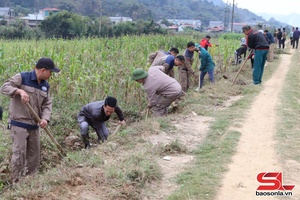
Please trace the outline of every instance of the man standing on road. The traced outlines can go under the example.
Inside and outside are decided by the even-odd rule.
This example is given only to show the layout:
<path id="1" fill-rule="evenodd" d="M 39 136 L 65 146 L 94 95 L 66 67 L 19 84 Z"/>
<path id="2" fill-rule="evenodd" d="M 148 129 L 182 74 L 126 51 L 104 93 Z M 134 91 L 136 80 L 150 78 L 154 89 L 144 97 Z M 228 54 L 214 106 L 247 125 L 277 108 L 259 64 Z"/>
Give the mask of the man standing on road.
<path id="1" fill-rule="evenodd" d="M 177 99 L 181 96 L 182 90 L 180 85 L 175 79 L 168 76 L 159 69 L 164 66 L 154 66 L 149 68 L 148 72 L 147 72 L 140 68 L 135 69 L 132 73 L 132 79 L 142 84 L 147 95 L 148 103 L 147 108 L 150 109 L 151 107 L 154 116 L 163 116 L 167 115 L 167 109 L 171 104 L 171 103 Z"/>
<path id="2" fill-rule="evenodd" d="M 112 113 L 116 112 L 120 121 L 118 122 L 122 125 L 126 124 L 125 123 L 124 116 L 122 111 L 120 107 L 117 106 L 117 99 L 113 97 L 108 96 L 104 101 L 100 101 L 92 102 L 82 107 L 80 111 L 77 116 L 77 120 L 79 124 L 80 128 L 80 132 L 86 149 L 91 147 L 89 140 L 89 126 L 90 126 L 95 130 L 98 137 L 98 142 L 107 140 L 109 133 L 105 124 L 105 121 L 109 120 Z"/>
<path id="3" fill-rule="evenodd" d="M 296 27 L 296 29 L 293 33 L 293 50 L 296 46 L 296 50 L 298 48 L 298 44 L 299 40 L 300 32 L 298 29 L 298 27 Z"/>
<path id="4" fill-rule="evenodd" d="M 282 44 L 282 48 L 284 49 L 285 48 L 286 34 L 285 28 L 283 28 L 282 35 L 282 42 L 281 40 Z"/>
<path id="5" fill-rule="evenodd" d="M 9 118 L 11 126 L 10 132 L 12 139 L 12 149 L 13 153 L 11 162 L 12 164 L 12 177 L 14 183 L 18 182 L 22 177 L 35 174 L 37 172 L 40 161 L 40 142 L 39 127 L 45 128 L 49 122 L 52 109 L 52 102 L 49 91 L 50 87 L 49 83 L 46 80 L 50 78 L 52 71 L 56 73 L 60 71 L 54 64 L 50 58 L 40 58 L 37 63 L 34 70 L 30 72 L 22 72 L 17 74 L 4 83 L 0 89 L 2 94 L 10 96 L 11 100 L 9 110 L 10 113 Z M 25 104 L 30 104 L 41 119 L 39 124 L 34 120 Z"/>
<path id="6" fill-rule="evenodd" d="M 252 49 L 255 49 L 254 61 L 253 74 L 253 83 L 256 84 L 261 84 L 264 70 L 264 66 L 266 61 L 269 49 L 269 45 L 266 38 L 262 33 L 252 29 L 251 28 L 250 26 L 244 26 L 242 29 L 244 34 L 246 35 L 247 41 L 247 46 Z"/>
<path id="7" fill-rule="evenodd" d="M 293 42 L 294 42 L 293 38 L 293 34 L 295 30 L 293 26 L 292 29 L 289 35 L 290 37 L 290 42 L 291 46 L 293 46 Z"/>
<path id="8" fill-rule="evenodd" d="M 275 42 L 274 38 L 272 34 L 267 31 L 269 30 L 264 30 L 264 34 L 267 39 L 267 40 L 269 44 L 269 52 L 267 57 L 267 61 L 272 62 L 274 59 L 274 54 Z"/>
<path id="9" fill-rule="evenodd" d="M 282 33 L 280 28 L 279 28 L 276 35 L 277 37 L 278 44 L 279 46 L 278 45 L 279 49 L 280 49 L 282 45 Z"/>

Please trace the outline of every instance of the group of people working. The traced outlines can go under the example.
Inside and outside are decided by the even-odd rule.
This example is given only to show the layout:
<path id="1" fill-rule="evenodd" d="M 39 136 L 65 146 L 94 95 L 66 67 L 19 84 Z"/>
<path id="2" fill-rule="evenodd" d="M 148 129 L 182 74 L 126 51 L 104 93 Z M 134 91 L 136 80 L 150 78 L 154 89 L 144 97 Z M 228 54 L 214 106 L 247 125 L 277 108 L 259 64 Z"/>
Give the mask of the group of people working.
<path id="1" fill-rule="evenodd" d="M 22 177 L 36 173 L 40 162 L 40 142 L 39 127 L 44 128 L 49 124 L 52 107 L 52 101 L 49 90 L 50 86 L 47 81 L 53 72 L 57 73 L 61 71 L 55 66 L 53 61 L 49 58 L 40 58 L 32 71 L 18 73 L 5 82 L 0 89 L 0 93 L 11 97 L 9 111 L 10 135 L 11 133 L 13 153 L 11 161 L 12 165 L 12 178 L 14 183 L 18 182 Z M 149 55 L 149 61 L 151 65 L 147 71 L 139 67 L 131 72 L 131 78 L 138 83 L 142 84 L 147 96 L 148 103 L 147 108 L 152 110 L 154 116 L 165 116 L 167 113 L 167 108 L 181 97 L 187 92 L 190 86 L 190 78 L 197 73 L 192 69 L 195 51 L 201 63 L 199 67 L 200 74 L 198 90 L 202 89 L 204 76 L 208 73 L 210 78 L 210 82 L 214 83 L 214 69 L 215 65 L 207 49 L 211 45 L 209 42 L 210 37 L 208 36 L 198 44 L 189 41 L 182 55 L 178 55 L 179 53 L 178 48 L 171 48 L 169 52 L 158 51 Z M 105 123 L 114 112 L 118 115 L 120 125 L 126 124 L 123 112 L 117 104 L 117 98 L 109 96 L 105 100 L 92 102 L 82 107 L 77 116 L 77 120 L 80 128 L 80 132 L 85 148 L 90 148 L 89 133 L 89 126 L 94 129 L 98 137 L 99 143 L 107 140 L 109 133 Z M 254 84 L 260 84 L 263 72 L 263 68 L 269 48 L 268 42 L 262 33 L 258 33 L 249 26 L 244 26 L 243 31 L 247 37 L 247 46 L 255 50 L 253 77 Z M 42 121 L 36 122 L 28 110 L 26 104 L 30 104 Z M 179 82 L 174 78 L 174 66 L 178 66 Z"/>
<path id="2" fill-rule="evenodd" d="M 35 174 L 37 172 L 40 161 L 40 141 L 39 128 L 45 128 L 49 123 L 52 110 L 52 100 L 50 96 L 50 86 L 47 80 L 51 77 L 52 72 L 57 73 L 61 71 L 55 65 L 52 59 L 46 57 L 39 59 L 32 71 L 18 73 L 6 81 L 0 88 L 1 93 L 11 98 L 9 109 L 9 127 L 12 140 L 12 150 L 13 152 L 11 161 L 12 167 L 12 177 L 13 183 L 17 183 L 22 177 Z M 152 59 L 152 65 L 147 72 L 141 68 L 137 69 L 132 72 L 132 79 L 142 84 L 147 94 L 148 100 L 147 108 L 151 108 L 155 116 L 162 116 L 166 115 L 168 106 L 182 95 L 182 88 L 187 91 L 189 84 L 187 78 L 191 74 L 195 73 L 191 67 L 193 60 L 194 51 L 196 50 L 194 43 L 190 42 L 184 54 L 186 56 L 177 55 L 179 52 L 177 48 L 172 48 L 169 53 L 156 52 L 148 58 Z M 116 113 L 119 119 L 119 123 L 122 125 L 126 124 L 123 112 L 117 104 L 117 98 L 109 96 L 105 100 L 92 102 L 82 107 L 77 116 L 77 120 L 80 128 L 80 132 L 85 148 L 90 148 L 91 146 L 89 139 L 89 127 L 92 127 L 96 132 L 99 143 L 107 140 L 109 133 L 104 121 L 109 120 L 112 113 Z M 181 75 L 181 79 L 186 81 L 181 81 L 182 85 L 177 82 L 174 78 L 173 66 L 180 66 Z M 29 111 L 28 105 L 30 105 L 42 121 L 37 122 Z M 2 118 L 2 108 L 1 113 Z"/>

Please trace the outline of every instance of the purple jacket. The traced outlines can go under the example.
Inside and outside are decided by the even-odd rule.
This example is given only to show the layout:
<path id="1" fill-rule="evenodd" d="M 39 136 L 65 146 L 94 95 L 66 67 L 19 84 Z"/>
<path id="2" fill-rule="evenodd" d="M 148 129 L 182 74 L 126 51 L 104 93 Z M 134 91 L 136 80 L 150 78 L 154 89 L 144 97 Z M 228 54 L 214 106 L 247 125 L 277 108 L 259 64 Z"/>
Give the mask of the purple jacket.
<path id="1" fill-rule="evenodd" d="M 299 39 L 300 33 L 300 31 L 296 29 L 293 33 L 293 39 Z"/>

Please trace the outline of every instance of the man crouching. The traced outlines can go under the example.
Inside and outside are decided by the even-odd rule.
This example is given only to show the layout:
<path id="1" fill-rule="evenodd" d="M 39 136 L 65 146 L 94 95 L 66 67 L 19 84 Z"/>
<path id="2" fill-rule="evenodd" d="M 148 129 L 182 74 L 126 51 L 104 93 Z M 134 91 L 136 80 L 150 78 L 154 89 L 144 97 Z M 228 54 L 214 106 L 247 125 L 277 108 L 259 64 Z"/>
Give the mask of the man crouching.
<path id="1" fill-rule="evenodd" d="M 90 148 L 89 135 L 89 126 L 90 126 L 96 131 L 98 138 L 99 143 L 101 139 L 102 143 L 106 140 L 107 140 L 109 132 L 105 124 L 105 121 L 109 120 L 112 113 L 116 112 L 117 115 L 120 121 L 119 123 L 123 125 L 125 124 L 124 117 L 122 110 L 117 105 L 117 99 L 109 96 L 104 101 L 100 101 L 92 102 L 84 106 L 83 107 L 78 114 L 77 119 L 78 122 L 80 127 L 80 131 L 83 141 L 85 148 Z"/>
<path id="2" fill-rule="evenodd" d="M 140 68 L 135 69 L 132 73 L 132 79 L 142 84 L 147 95 L 148 103 L 147 108 L 150 109 L 151 107 L 154 116 L 162 116 L 167 115 L 167 109 L 171 104 L 174 101 L 181 96 L 182 89 L 179 83 L 175 79 L 170 77 L 160 70 L 164 66 L 151 66 L 147 72 Z"/>

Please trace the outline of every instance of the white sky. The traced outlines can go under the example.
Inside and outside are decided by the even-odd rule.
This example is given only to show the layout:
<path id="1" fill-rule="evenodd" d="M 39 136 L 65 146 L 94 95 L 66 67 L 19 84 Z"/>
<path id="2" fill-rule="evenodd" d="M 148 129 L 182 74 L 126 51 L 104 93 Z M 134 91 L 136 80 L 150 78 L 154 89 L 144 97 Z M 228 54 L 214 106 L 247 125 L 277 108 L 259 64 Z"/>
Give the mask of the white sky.
<path id="1" fill-rule="evenodd" d="M 300 0 L 234 0 L 236 5 L 240 8 L 244 8 L 247 9 L 256 14 L 258 13 L 279 14 L 283 14 L 287 15 L 292 13 L 296 13 L 300 14 Z M 228 2 L 232 4 L 233 0 L 223 0 L 225 3 Z"/>

